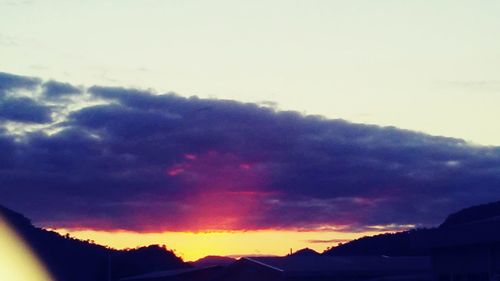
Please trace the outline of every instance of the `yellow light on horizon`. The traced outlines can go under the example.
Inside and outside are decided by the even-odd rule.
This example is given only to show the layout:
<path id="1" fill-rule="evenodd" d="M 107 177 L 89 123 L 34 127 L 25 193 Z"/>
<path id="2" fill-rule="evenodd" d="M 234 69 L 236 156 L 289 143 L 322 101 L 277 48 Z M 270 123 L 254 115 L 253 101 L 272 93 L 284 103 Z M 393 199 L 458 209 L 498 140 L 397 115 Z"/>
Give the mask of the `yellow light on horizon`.
<path id="1" fill-rule="evenodd" d="M 12 230 L 4 219 L 0 216 L 0 280 L 17 281 L 53 281 L 53 279 L 26 243 Z"/>
<path id="2" fill-rule="evenodd" d="M 73 237 L 85 240 L 92 240 L 96 243 L 119 249 L 132 248 L 154 244 L 165 245 L 186 261 L 193 261 L 209 255 L 232 256 L 261 255 L 285 255 L 289 253 L 290 249 L 297 250 L 307 247 L 320 252 L 324 251 L 328 246 L 336 246 L 339 241 L 349 241 L 363 236 L 379 234 L 384 231 L 377 231 L 357 233 L 352 233 L 332 231 L 303 231 L 281 230 L 235 231 L 201 232 L 196 233 L 190 232 L 136 233 L 138 232 L 118 231 L 111 232 L 105 231 L 84 230 L 52 229 L 61 234 L 69 234 Z M 319 244 L 318 241 L 326 241 Z"/>

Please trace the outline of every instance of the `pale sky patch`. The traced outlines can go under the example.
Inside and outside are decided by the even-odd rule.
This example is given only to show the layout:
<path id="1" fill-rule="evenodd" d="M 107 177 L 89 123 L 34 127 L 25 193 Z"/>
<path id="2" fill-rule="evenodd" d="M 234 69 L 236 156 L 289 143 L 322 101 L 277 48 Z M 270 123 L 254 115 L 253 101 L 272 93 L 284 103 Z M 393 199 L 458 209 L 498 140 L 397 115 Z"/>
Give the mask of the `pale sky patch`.
<path id="1" fill-rule="evenodd" d="M 181 95 L 231 99 L 252 102 L 269 101 L 276 102 L 280 108 L 344 119 L 356 122 L 395 126 L 427 133 L 461 138 L 479 144 L 500 145 L 500 133 L 494 129 L 500 114 L 495 105 L 500 104 L 500 94 L 496 83 L 489 83 L 500 80 L 500 36 L 495 36 L 500 30 L 500 1 L 478 1 L 322 1 L 230 1 L 226 0 L 206 1 L 132 1 L 39 1 L 1 1 L 0 34 L 0 49 L 1 71 L 69 82 L 78 85 L 104 85 L 155 89 L 159 92 L 173 91 Z M 436 85 L 436 81 L 452 81 L 456 86 L 444 87 Z"/>

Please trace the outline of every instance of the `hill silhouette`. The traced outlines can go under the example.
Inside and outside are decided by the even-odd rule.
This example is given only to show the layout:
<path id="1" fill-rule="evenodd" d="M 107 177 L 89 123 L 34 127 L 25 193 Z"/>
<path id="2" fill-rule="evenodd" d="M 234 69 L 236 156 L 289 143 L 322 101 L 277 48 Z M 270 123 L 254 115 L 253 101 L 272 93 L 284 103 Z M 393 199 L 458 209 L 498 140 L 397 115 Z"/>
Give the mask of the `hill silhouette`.
<path id="1" fill-rule="evenodd" d="M 322 253 L 326 255 L 343 256 L 368 255 L 406 256 L 413 256 L 430 255 L 430 250 L 429 246 L 435 239 L 436 233 L 440 230 L 475 222 L 500 217 L 500 201 L 491 203 L 473 206 L 461 210 L 455 213 L 450 214 L 447 218 L 438 228 L 422 229 L 415 229 L 394 233 L 390 233 L 364 237 L 330 248 Z"/>
<path id="2" fill-rule="evenodd" d="M 117 250 L 95 244 L 91 241 L 85 241 L 73 238 L 68 235 L 63 236 L 55 232 L 35 227 L 28 218 L 0 205 L 0 219 L 4 219 L 31 247 L 44 263 L 57 281 L 86 281 L 91 280 L 100 281 L 108 280 L 108 275 L 114 280 L 127 276 L 140 274 L 153 271 L 187 268 L 192 267 L 184 262 L 171 251 L 167 250 L 164 246 L 155 245 L 127 250 Z"/>
<path id="3" fill-rule="evenodd" d="M 415 229 L 413 230 L 405 231 L 394 233 L 381 234 L 373 236 L 366 236 L 329 249 L 322 253 L 326 255 L 339 256 L 375 255 L 398 256 L 421 256 L 430 254 L 429 249 L 416 245 L 414 241 L 419 237 L 432 233 L 433 229 Z"/>
<path id="4" fill-rule="evenodd" d="M 196 267 L 200 267 L 219 266 L 224 266 L 232 263 L 237 260 L 235 259 L 230 257 L 209 255 L 209 256 L 204 257 L 192 262 L 190 262 L 190 264 Z"/>
<path id="5" fill-rule="evenodd" d="M 194 266 L 202 267 L 214 265 L 226 265 L 232 263 L 234 259 L 226 257 L 209 256 L 192 263 L 185 263 L 171 251 L 167 250 L 164 246 L 155 245 L 127 250 L 117 250 L 95 244 L 91 241 L 85 241 L 73 238 L 67 235 L 63 236 L 55 232 L 35 227 L 28 218 L 7 208 L 0 206 L 0 219 L 4 220 L 25 240 L 44 262 L 57 281 L 82 281 L 92 280 L 101 281 L 108 280 L 108 274 L 115 280 L 127 276 L 138 275 L 151 272 L 190 268 Z M 394 233 L 390 233 L 364 237 L 337 246 L 324 251 L 321 255 L 340 256 L 368 256 L 372 255 L 399 256 L 423 256 L 430 255 L 430 244 L 441 240 L 435 239 L 439 231 L 454 235 L 456 229 L 460 229 L 461 225 L 467 225 L 471 223 L 486 221 L 500 218 L 500 201 L 467 208 L 452 214 L 438 228 L 422 229 L 416 229 Z M 319 254 L 314 251 L 306 248 L 291 254 L 295 256 L 314 256 Z"/>
<path id="6" fill-rule="evenodd" d="M 290 256 L 313 256 L 320 255 L 319 253 L 312 249 L 308 248 L 303 248 L 291 254 Z"/>
<path id="7" fill-rule="evenodd" d="M 459 211 L 455 213 L 449 215 L 446 219 L 440 226 L 440 228 L 444 228 L 478 221 L 482 220 L 489 219 L 496 217 L 500 217 L 500 201 L 490 203 L 473 206 Z"/>

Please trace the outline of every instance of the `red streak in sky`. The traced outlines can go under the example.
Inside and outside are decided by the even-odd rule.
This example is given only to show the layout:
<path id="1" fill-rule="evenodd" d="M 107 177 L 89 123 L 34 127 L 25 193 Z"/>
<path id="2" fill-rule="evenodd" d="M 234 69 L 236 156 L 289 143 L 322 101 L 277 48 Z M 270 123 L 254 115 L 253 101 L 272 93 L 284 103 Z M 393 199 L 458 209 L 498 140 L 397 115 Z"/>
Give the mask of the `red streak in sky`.
<path id="1" fill-rule="evenodd" d="M 197 156 L 193 154 L 184 154 L 184 157 L 189 160 L 196 160 L 197 158 Z"/>
<path id="2" fill-rule="evenodd" d="M 183 186 L 189 186 L 193 192 L 180 199 L 187 207 L 180 215 L 179 223 L 183 225 L 182 229 L 189 229 L 194 231 L 219 230 L 238 230 L 249 226 L 265 209 L 262 205 L 271 194 L 265 191 L 266 185 L 266 180 L 262 171 L 252 169 L 252 165 L 233 154 L 210 151 L 204 154 L 184 154 L 184 162 L 179 163 L 167 169 L 168 176 L 177 176 Z"/>
<path id="3" fill-rule="evenodd" d="M 251 165 L 247 163 L 243 163 L 238 166 L 242 169 L 246 170 L 250 170 L 251 169 Z"/>
<path id="4" fill-rule="evenodd" d="M 172 168 L 167 170 L 167 174 L 170 176 L 177 176 L 184 172 L 185 170 L 182 168 L 178 167 L 174 167 Z"/>

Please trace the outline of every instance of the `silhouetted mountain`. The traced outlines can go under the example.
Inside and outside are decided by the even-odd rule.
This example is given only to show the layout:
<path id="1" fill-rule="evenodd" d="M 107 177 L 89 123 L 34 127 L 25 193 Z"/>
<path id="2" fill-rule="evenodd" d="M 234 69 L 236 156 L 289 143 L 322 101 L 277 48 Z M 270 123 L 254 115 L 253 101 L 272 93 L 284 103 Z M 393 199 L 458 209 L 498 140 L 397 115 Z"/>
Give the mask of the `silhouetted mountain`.
<path id="1" fill-rule="evenodd" d="M 436 235 L 440 229 L 445 229 L 471 223 L 500 217 L 500 202 L 494 202 L 470 207 L 449 215 L 447 219 L 436 229 L 417 229 L 395 233 L 383 234 L 360 238 L 338 246 L 326 250 L 323 254 L 341 256 L 370 255 L 405 256 L 428 255 L 430 254 L 429 246 L 436 243 Z"/>
<path id="2" fill-rule="evenodd" d="M 207 256 L 190 263 L 192 265 L 198 267 L 221 266 L 224 266 L 232 263 L 237 260 L 235 259 L 230 257 L 220 256 Z"/>
<path id="3" fill-rule="evenodd" d="M 311 256 L 320 255 L 319 253 L 312 249 L 308 248 L 304 248 L 304 249 L 299 250 L 291 254 L 291 256 Z"/>
<path id="4" fill-rule="evenodd" d="M 33 249 L 58 281 L 100 281 L 108 280 L 109 273 L 113 280 L 126 276 L 140 274 L 153 271 L 177 269 L 191 267 L 163 246 L 154 245 L 130 250 L 116 250 L 95 244 L 91 241 L 84 241 L 70 237 L 69 235 L 63 236 L 55 232 L 46 230 L 33 226 L 30 220 L 21 215 L 0 205 L 0 215 Z"/>
<path id="5" fill-rule="evenodd" d="M 411 256 L 430 255 L 429 250 L 419 246 L 414 243 L 417 238 L 425 235 L 428 233 L 433 231 L 433 229 L 417 229 L 402 232 L 374 235 L 376 236 L 366 236 L 326 250 L 323 254 L 327 255 L 344 256 L 369 255 L 403 256 Z"/>
<path id="6" fill-rule="evenodd" d="M 21 229 L 27 226 L 32 227 L 31 221 L 29 219 L 22 215 L 11 210 L 0 205 L 0 216 L 8 222 L 11 227 L 17 228 Z"/>
<path id="7" fill-rule="evenodd" d="M 464 224 L 492 218 L 496 217 L 500 217 L 500 201 L 486 204 L 478 205 L 470 207 L 449 215 L 445 221 L 439 227 L 442 228 Z"/>

